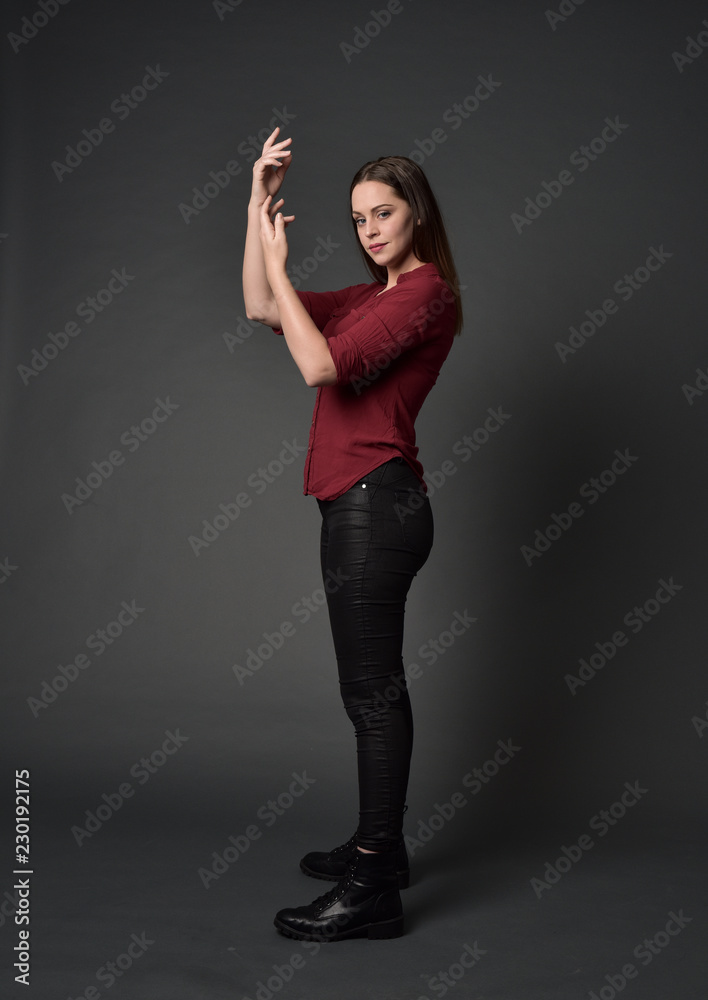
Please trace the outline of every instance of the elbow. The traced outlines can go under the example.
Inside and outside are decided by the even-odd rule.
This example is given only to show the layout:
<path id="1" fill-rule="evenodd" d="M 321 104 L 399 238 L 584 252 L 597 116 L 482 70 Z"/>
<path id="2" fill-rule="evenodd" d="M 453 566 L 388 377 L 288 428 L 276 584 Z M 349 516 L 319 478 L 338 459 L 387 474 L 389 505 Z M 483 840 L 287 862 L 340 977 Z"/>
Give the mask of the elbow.
<path id="1" fill-rule="evenodd" d="M 312 389 L 317 389 L 323 385 L 334 385 L 337 380 L 337 372 L 333 374 L 329 372 L 324 373 L 320 372 L 317 374 L 308 374 L 304 376 L 306 385 L 308 385 Z"/>
<path id="2" fill-rule="evenodd" d="M 263 322 L 263 318 L 255 314 L 253 310 L 246 309 L 246 316 L 248 320 L 261 323 Z"/>
<path id="3" fill-rule="evenodd" d="M 323 372 L 320 370 L 316 372 L 304 372 L 303 377 L 308 387 L 319 387 L 336 384 L 337 378 L 337 374 L 335 369 L 328 369 Z"/>

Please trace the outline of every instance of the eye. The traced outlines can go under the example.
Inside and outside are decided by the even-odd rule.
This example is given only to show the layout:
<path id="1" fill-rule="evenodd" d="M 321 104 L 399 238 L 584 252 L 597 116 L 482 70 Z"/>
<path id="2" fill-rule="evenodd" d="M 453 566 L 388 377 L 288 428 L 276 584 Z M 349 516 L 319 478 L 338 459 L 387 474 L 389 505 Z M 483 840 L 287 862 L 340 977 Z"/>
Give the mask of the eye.
<path id="1" fill-rule="evenodd" d="M 392 213 L 388 210 L 383 210 L 378 213 L 378 217 L 387 217 Z M 366 221 L 363 217 L 353 219 L 355 226 L 359 226 L 359 224 Z"/>

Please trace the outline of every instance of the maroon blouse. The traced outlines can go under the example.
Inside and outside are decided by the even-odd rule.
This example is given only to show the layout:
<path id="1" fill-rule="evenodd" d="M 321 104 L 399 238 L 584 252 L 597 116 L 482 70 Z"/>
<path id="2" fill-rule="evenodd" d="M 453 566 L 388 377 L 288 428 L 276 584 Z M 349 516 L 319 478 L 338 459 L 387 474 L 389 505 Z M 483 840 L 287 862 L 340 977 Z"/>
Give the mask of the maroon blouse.
<path id="1" fill-rule="evenodd" d="M 336 384 L 318 387 L 304 471 L 304 492 L 325 501 L 335 499 L 384 461 L 399 454 L 409 463 L 427 493 L 422 464 L 417 460 L 414 423 L 420 409 L 435 381 L 452 345 L 456 315 L 455 297 L 433 263 L 426 263 L 400 275 L 395 286 L 383 293 L 379 282 L 359 284 L 331 292 L 296 291 L 299 299 L 326 340 L 337 372 Z"/>

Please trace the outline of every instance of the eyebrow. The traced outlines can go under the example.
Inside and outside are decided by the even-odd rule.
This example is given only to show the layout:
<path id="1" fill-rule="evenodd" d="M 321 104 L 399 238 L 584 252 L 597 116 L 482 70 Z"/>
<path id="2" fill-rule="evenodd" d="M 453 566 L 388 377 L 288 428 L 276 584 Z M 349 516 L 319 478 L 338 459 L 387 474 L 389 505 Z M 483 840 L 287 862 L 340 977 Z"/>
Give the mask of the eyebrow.
<path id="1" fill-rule="evenodd" d="M 375 211 L 380 208 L 385 207 L 394 207 L 392 203 L 384 203 L 374 207 L 371 211 Z M 356 216 L 362 215 L 363 213 L 353 210 L 351 215 Z"/>

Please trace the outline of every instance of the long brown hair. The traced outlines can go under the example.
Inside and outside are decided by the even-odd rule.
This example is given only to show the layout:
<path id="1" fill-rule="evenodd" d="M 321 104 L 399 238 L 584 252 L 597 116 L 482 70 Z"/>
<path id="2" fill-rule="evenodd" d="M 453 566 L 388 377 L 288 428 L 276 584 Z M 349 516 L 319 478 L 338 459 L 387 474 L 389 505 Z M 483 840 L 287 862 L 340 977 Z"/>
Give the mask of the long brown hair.
<path id="1" fill-rule="evenodd" d="M 351 212 L 351 197 L 355 186 L 364 181 L 372 180 L 381 182 L 393 188 L 411 207 L 414 219 L 421 219 L 420 225 L 413 226 L 412 251 L 416 258 L 424 263 L 433 262 L 455 298 L 456 312 L 455 336 L 461 333 L 463 320 L 459 281 L 441 213 L 437 202 L 426 176 L 419 165 L 406 156 L 384 156 L 366 163 L 357 171 L 350 185 L 349 200 L 349 212 Z M 367 269 L 376 281 L 386 284 L 388 271 L 385 266 L 377 263 L 367 254 L 358 236 L 356 222 L 352 219 L 358 246 Z"/>

